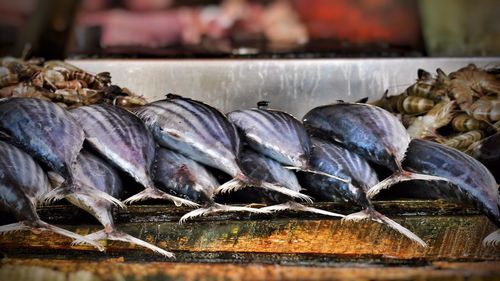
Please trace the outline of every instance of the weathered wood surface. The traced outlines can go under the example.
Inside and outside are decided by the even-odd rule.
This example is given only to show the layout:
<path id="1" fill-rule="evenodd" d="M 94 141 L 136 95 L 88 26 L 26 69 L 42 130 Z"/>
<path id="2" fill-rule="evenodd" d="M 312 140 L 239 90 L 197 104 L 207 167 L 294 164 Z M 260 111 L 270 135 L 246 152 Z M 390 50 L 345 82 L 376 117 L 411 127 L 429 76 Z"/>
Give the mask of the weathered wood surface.
<path id="1" fill-rule="evenodd" d="M 223 280 L 227 281 L 236 280 L 496 280 L 500 279 L 499 262 L 460 263 L 436 262 L 424 267 L 377 267 L 364 264 L 356 266 L 350 265 L 339 267 L 313 267 L 257 264 L 195 264 L 162 262 L 140 263 L 124 263 L 123 259 L 118 258 L 95 262 L 90 262 L 49 259 L 3 259 L 0 271 L 0 280 L 47 281 L 98 281 L 125 280 L 129 281 L 140 280 L 182 280 L 186 281 L 203 280 Z"/>
<path id="2" fill-rule="evenodd" d="M 484 216 L 464 206 L 438 201 L 390 201 L 374 203 L 377 209 L 413 231 L 427 242 L 430 247 L 425 249 L 411 242 L 403 236 L 384 226 L 370 221 L 342 223 L 336 219 L 291 212 L 269 215 L 229 214 L 214 215 L 179 225 L 176 221 L 189 209 L 163 205 L 131 206 L 128 210 L 117 212 L 115 216 L 121 230 L 176 253 L 178 262 L 252 262 L 309 265 L 332 265 L 342 262 L 367 262 L 372 264 L 399 265 L 426 265 L 435 261 L 500 261 L 500 248 L 482 247 L 481 240 L 496 227 Z M 118 242 L 102 242 L 108 249 L 106 253 L 101 253 L 88 246 L 70 246 L 69 239 L 48 233 L 38 235 L 22 232 L 0 236 L 0 248 L 6 257 L 33 258 L 42 257 L 99 260 L 111 257 L 123 257 L 129 261 L 164 261 L 161 257 L 134 246 Z M 101 229 L 90 216 L 71 206 L 44 207 L 39 211 L 43 218 L 81 234 L 86 234 Z M 349 213 L 348 207 L 337 204 L 315 204 L 325 209 Z"/>

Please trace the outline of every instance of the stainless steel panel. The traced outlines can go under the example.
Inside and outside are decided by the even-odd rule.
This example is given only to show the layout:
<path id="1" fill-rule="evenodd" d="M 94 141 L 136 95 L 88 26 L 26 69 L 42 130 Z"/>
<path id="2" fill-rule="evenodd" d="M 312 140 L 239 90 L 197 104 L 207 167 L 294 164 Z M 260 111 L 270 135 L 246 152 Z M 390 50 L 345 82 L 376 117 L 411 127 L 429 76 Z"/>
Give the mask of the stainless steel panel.
<path id="1" fill-rule="evenodd" d="M 365 97 L 379 98 L 387 88 L 390 94 L 398 94 L 415 81 L 418 69 L 422 68 L 432 72 L 439 67 L 448 73 L 470 63 L 476 63 L 479 67 L 500 65 L 500 57 L 492 58 L 417 58 L 377 59 L 340 59 L 252 60 L 241 59 L 229 60 L 104 60 L 69 60 L 68 62 L 94 73 L 109 71 L 113 78 L 113 83 L 128 88 L 134 92 L 144 96 L 150 101 L 160 99 L 169 92 L 202 100 L 226 112 L 239 108 L 254 107 L 258 100 L 269 100 L 273 108 L 282 109 L 300 118 L 313 107 L 340 99 L 352 101 Z"/>

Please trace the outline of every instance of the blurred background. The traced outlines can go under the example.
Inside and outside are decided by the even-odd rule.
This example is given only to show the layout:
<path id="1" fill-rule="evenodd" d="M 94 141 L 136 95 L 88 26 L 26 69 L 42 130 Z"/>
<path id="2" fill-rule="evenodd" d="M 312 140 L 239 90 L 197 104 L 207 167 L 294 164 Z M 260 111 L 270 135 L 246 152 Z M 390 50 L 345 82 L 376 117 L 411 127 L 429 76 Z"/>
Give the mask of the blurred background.
<path id="1" fill-rule="evenodd" d="M 102 0 L 1 0 L 0 5 L 0 56 L 8 55 L 29 57 L 40 56 L 50 59 L 75 58 L 142 57 L 270 57 L 298 58 L 333 57 L 409 57 L 432 56 L 500 56 L 500 1 L 492 0 L 475 1 L 461 0 L 263 0 Z"/>

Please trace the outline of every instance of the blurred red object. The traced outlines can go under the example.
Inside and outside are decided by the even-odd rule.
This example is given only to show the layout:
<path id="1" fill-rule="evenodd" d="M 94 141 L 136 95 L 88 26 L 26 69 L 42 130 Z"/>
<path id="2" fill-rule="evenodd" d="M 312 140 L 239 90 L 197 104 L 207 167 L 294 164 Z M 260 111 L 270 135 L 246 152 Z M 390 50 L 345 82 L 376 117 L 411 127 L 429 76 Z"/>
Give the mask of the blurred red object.
<path id="1" fill-rule="evenodd" d="M 420 23 L 418 13 L 418 4 L 416 0 L 316 0 L 312 1 L 308 0 L 293 0 L 296 8 L 302 20 L 307 26 L 311 39 L 338 39 L 356 43 L 362 43 L 383 42 L 389 44 L 407 45 L 416 46 L 420 43 L 421 39 Z"/>

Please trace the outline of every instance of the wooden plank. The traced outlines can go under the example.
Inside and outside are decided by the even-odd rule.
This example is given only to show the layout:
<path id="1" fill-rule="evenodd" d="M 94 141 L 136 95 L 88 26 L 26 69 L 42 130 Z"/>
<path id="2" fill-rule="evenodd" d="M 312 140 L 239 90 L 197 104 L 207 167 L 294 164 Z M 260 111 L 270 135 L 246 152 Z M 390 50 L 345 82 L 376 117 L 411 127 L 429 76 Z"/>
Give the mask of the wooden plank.
<path id="1" fill-rule="evenodd" d="M 416 280 L 497 280 L 500 276 L 500 262 L 461 263 L 437 262 L 424 267 L 377 267 L 364 264 L 355 266 L 335 267 L 314 267 L 254 264 L 195 264 L 162 262 L 140 263 L 125 263 L 123 259 L 110 259 L 98 262 L 73 261 L 52 259 L 7 259 L 2 261 L 2 265 L 0 269 L 0 280 L 16 280 L 33 281 L 52 280 L 65 281 L 82 280 L 89 281 L 126 280 L 130 281 L 141 280 L 280 280 Z"/>
<path id="2" fill-rule="evenodd" d="M 435 261 L 500 261 L 500 248 L 482 247 L 481 240 L 496 228 L 487 218 L 464 206 L 436 201 L 400 201 L 396 202 L 375 202 L 376 208 L 416 233 L 431 246 L 425 250 L 387 227 L 370 221 L 355 223 L 341 223 L 341 220 L 291 212 L 270 215 L 229 214 L 210 216 L 180 225 L 176 222 L 188 209 L 162 205 L 136 206 L 117 213 L 118 228 L 140 238 L 176 253 L 178 261 L 213 262 L 249 262 L 326 265 L 342 262 L 369 262 L 375 264 L 409 264 L 420 265 Z M 74 259 L 100 259 L 123 256 L 128 260 L 163 260 L 163 258 L 129 244 L 117 242 L 102 242 L 108 249 L 106 253 L 100 253 L 87 246 L 69 246 L 69 239 L 48 233 L 37 235 L 25 232 L 0 236 L 0 247 L 5 255 L 11 257 L 56 257 L 61 256 Z M 98 225 L 92 223 L 91 217 L 70 206 L 56 206 L 39 211 L 46 220 L 65 223 L 61 226 L 81 234 L 87 234 L 100 229 Z M 330 210 L 340 210 L 344 213 L 354 212 L 341 204 L 321 204 L 315 205 Z M 78 225 L 68 225 L 69 221 Z"/>

